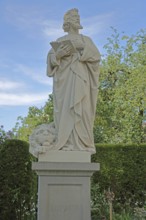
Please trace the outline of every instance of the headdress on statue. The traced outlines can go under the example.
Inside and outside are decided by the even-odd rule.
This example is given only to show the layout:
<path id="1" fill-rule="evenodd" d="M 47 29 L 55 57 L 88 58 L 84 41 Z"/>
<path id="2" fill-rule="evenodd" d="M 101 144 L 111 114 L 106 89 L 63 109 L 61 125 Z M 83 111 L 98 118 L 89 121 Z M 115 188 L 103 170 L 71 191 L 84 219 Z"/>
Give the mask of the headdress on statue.
<path id="1" fill-rule="evenodd" d="M 65 13 L 64 18 L 64 25 L 66 23 L 70 23 L 77 26 L 79 30 L 80 29 L 84 29 L 83 28 L 80 23 L 80 17 L 78 11 L 79 10 L 75 8 L 70 10 L 69 10 Z"/>

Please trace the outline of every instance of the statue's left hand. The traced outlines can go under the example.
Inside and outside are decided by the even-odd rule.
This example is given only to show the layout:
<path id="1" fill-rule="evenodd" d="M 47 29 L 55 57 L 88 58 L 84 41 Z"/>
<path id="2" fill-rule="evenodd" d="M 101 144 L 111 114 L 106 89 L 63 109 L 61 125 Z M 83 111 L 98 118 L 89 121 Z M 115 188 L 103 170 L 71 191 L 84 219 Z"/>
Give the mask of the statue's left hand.
<path id="1" fill-rule="evenodd" d="M 65 56 L 67 56 L 71 55 L 71 46 L 67 45 L 61 45 L 58 49 L 56 53 L 56 59 L 58 59 L 58 60 Z"/>

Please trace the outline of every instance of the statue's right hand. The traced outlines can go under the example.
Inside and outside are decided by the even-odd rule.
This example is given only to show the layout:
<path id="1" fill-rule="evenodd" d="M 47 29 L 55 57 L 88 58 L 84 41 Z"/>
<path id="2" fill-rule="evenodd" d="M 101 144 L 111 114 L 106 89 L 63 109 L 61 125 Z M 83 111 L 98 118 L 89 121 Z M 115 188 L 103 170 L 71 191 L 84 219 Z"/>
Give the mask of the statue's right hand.
<path id="1" fill-rule="evenodd" d="M 69 56 L 71 53 L 71 47 L 67 45 L 61 45 L 56 52 L 56 59 L 58 59 L 58 60 L 65 56 Z"/>

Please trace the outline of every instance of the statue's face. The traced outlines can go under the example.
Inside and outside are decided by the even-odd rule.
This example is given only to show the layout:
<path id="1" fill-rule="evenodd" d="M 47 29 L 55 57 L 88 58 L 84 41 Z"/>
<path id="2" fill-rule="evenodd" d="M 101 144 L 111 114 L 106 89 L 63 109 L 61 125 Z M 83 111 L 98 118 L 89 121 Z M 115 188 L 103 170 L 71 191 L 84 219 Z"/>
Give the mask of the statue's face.
<path id="1" fill-rule="evenodd" d="M 77 27 L 75 28 L 80 28 L 80 18 L 77 16 L 75 16 L 73 20 L 73 25 Z"/>
<path id="2" fill-rule="evenodd" d="M 80 29 L 80 27 L 79 23 L 72 23 L 74 22 L 70 23 L 72 22 L 66 22 L 68 23 L 64 23 L 63 26 L 64 32 L 69 32 L 71 28 L 72 29 L 75 30 L 75 31 Z"/>
<path id="3" fill-rule="evenodd" d="M 71 23 L 67 22 L 63 24 L 63 28 L 64 32 L 68 32 L 70 29 L 70 24 Z"/>

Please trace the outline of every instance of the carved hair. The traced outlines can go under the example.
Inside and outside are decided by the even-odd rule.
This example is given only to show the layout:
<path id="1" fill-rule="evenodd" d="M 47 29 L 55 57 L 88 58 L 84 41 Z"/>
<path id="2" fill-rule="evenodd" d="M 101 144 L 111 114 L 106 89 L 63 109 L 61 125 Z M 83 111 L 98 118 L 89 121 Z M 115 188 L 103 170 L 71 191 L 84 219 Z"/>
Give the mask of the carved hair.
<path id="1" fill-rule="evenodd" d="M 78 21 L 78 25 L 77 25 L 80 30 L 81 29 L 83 28 L 80 24 L 80 17 L 78 11 L 79 10 L 75 8 L 70 10 L 69 10 L 65 13 L 64 18 L 64 23 L 72 23 L 70 24 L 76 25 L 75 23 L 77 22 L 75 21 Z"/>

